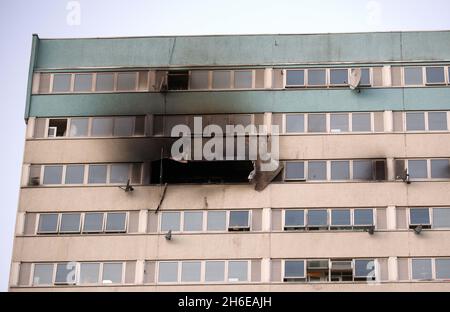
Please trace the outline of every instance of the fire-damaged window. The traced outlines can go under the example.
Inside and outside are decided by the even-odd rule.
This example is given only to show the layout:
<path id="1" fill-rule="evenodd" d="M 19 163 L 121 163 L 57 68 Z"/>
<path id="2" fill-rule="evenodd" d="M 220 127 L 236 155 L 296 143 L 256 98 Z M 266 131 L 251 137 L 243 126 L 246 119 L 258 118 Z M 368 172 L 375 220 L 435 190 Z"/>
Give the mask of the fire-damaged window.
<path id="1" fill-rule="evenodd" d="M 189 86 L 189 71 L 185 70 L 181 71 L 182 70 L 179 70 L 175 71 L 169 71 L 168 74 L 168 90 L 187 90 Z"/>

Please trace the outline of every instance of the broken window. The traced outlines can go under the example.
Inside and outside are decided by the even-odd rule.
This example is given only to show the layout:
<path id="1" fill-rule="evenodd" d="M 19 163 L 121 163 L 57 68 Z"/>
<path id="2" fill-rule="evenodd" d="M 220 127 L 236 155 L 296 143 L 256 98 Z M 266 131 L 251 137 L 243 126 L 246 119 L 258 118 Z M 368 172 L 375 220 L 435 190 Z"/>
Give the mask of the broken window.
<path id="1" fill-rule="evenodd" d="M 307 263 L 307 281 L 310 282 L 327 282 L 329 279 L 329 260 L 308 260 Z"/>
<path id="2" fill-rule="evenodd" d="M 62 137 L 66 135 L 67 125 L 67 119 L 49 119 L 48 133 L 48 137 Z"/>
<path id="3" fill-rule="evenodd" d="M 189 86 L 189 71 L 185 70 L 180 70 L 176 71 L 169 71 L 168 74 L 168 90 L 187 90 Z"/>

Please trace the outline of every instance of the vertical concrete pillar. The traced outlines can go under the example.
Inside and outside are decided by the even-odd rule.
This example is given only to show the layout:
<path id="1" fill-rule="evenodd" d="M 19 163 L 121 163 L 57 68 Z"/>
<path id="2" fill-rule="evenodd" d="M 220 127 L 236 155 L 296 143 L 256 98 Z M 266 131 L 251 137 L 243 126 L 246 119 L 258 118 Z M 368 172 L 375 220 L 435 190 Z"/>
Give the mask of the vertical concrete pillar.
<path id="1" fill-rule="evenodd" d="M 388 87 L 392 86 L 391 71 L 391 66 L 389 65 L 385 65 L 387 66 L 383 66 L 382 71 L 382 75 L 383 85 L 384 87 Z"/>
<path id="2" fill-rule="evenodd" d="M 23 212 L 18 212 L 17 214 L 16 221 L 15 234 L 18 235 L 23 235 L 24 233 L 25 217 L 25 213 Z"/>
<path id="3" fill-rule="evenodd" d="M 262 231 L 265 232 L 270 232 L 271 228 L 271 208 L 263 208 L 262 217 Z"/>
<path id="4" fill-rule="evenodd" d="M 394 158 L 390 157 L 386 159 L 386 162 L 388 174 L 388 181 L 395 181 L 395 162 Z"/>
<path id="5" fill-rule="evenodd" d="M 388 260 L 388 271 L 389 281 L 397 281 L 398 279 L 398 270 L 397 261 L 397 257 L 389 257 Z"/>
<path id="6" fill-rule="evenodd" d="M 34 117 L 29 117 L 27 122 L 26 131 L 26 139 L 30 139 L 33 138 L 34 134 L 35 122 L 36 118 Z"/>
<path id="7" fill-rule="evenodd" d="M 138 231 L 140 233 L 146 233 L 147 229 L 147 228 L 148 210 L 140 210 L 139 214 L 139 218 Z"/>
<path id="8" fill-rule="evenodd" d="M 265 68 L 264 73 L 264 88 L 267 89 L 271 89 L 272 87 L 272 75 L 273 69 L 271 68 Z"/>
<path id="9" fill-rule="evenodd" d="M 393 112 L 391 111 L 384 111 L 384 131 L 387 132 L 393 132 Z"/>
<path id="10" fill-rule="evenodd" d="M 9 286 L 17 286 L 19 282 L 19 278 L 20 264 L 19 262 L 12 262 L 11 267 L 10 273 Z"/>
<path id="11" fill-rule="evenodd" d="M 30 168 L 30 164 L 23 164 L 22 167 L 21 184 L 22 187 L 24 187 L 28 185 L 29 177 Z"/>
<path id="12" fill-rule="evenodd" d="M 145 264 L 145 260 L 138 260 L 136 261 L 135 278 L 135 283 L 139 285 L 144 283 L 144 274 Z"/>
<path id="13" fill-rule="evenodd" d="M 271 270 L 270 263 L 270 259 L 268 258 L 263 258 L 261 261 L 261 282 L 264 283 L 268 283 L 270 282 Z"/>
<path id="14" fill-rule="evenodd" d="M 389 205 L 387 208 L 386 212 L 387 218 L 387 229 L 390 230 L 394 230 L 397 228 L 396 223 L 396 206 L 392 205 Z"/>

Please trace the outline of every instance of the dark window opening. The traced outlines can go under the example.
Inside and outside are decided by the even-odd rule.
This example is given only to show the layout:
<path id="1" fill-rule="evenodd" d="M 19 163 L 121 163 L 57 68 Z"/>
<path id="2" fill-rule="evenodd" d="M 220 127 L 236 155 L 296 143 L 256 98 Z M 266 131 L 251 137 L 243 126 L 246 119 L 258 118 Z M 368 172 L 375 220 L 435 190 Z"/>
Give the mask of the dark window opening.
<path id="1" fill-rule="evenodd" d="M 168 90 L 186 90 L 188 89 L 189 81 L 189 72 L 187 71 L 169 71 L 168 74 Z"/>
<path id="2" fill-rule="evenodd" d="M 48 133 L 48 137 L 62 137 L 66 135 L 67 125 L 67 119 L 51 119 L 49 120 Z"/>
<path id="3" fill-rule="evenodd" d="M 248 177 L 250 173 L 254 169 L 252 161 L 194 161 L 186 163 L 182 163 L 168 159 L 153 161 L 151 165 L 151 184 L 165 183 L 176 184 L 215 183 L 213 184 L 228 183 L 249 183 Z M 160 169 L 162 166 L 162 178 L 160 182 Z"/>
<path id="4" fill-rule="evenodd" d="M 386 180 L 386 164 L 384 160 L 378 160 L 380 161 L 375 161 L 375 180 L 379 181 L 383 181 Z"/>

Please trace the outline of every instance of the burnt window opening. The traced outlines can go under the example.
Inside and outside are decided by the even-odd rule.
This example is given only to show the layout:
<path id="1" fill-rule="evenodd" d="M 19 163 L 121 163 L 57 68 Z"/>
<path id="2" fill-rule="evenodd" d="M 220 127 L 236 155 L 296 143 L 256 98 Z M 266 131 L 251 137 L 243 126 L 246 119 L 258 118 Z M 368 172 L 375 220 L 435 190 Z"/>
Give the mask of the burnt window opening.
<path id="1" fill-rule="evenodd" d="M 204 184 L 241 183 L 249 183 L 248 177 L 251 171 L 254 169 L 252 161 L 194 161 L 186 163 L 182 163 L 168 159 L 161 160 L 151 162 L 151 184 L 167 183 L 172 184 Z M 160 182 L 160 169 L 162 166 L 162 178 Z"/>
<path id="2" fill-rule="evenodd" d="M 189 71 L 169 71 L 168 74 L 168 90 L 187 90 L 189 85 Z"/>
<path id="3" fill-rule="evenodd" d="M 62 137 L 66 135 L 67 125 L 67 119 L 51 119 L 49 120 L 48 133 L 48 137 Z"/>

